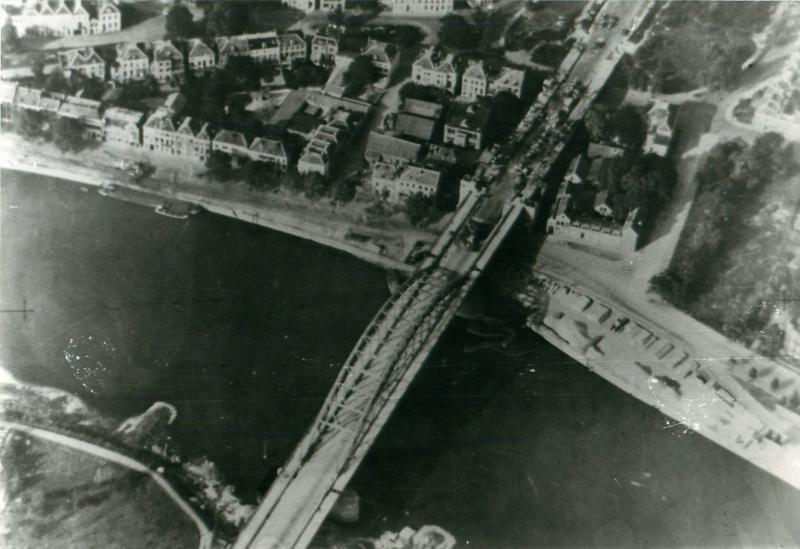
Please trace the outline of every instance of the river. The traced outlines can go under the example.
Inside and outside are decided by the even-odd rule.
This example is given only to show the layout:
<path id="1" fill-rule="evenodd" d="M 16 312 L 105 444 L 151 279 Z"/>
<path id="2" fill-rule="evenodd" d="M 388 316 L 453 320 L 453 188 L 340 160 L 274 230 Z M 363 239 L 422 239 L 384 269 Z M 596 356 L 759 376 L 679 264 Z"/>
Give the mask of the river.
<path id="1" fill-rule="evenodd" d="M 1 195 L 0 309 L 30 308 L 31 312 L 0 314 L 0 360 L 19 379 L 74 391 L 105 413 L 118 419 L 145 410 L 155 399 L 173 403 L 179 412 L 172 435 L 186 456 L 208 455 L 245 500 L 252 502 L 265 487 L 317 411 L 343 359 L 388 294 L 384 272 L 348 256 L 302 240 L 205 213 L 184 222 L 161 217 L 142 207 L 107 199 L 72 184 L 3 171 Z M 454 533 L 464 546 L 481 547 L 621 547 L 666 546 L 766 547 L 800 545 L 800 493 L 638 402 L 523 329 L 509 346 L 467 335 L 464 321 L 458 320 L 448 330 L 352 482 L 362 501 L 362 520 L 358 525 L 329 528 L 322 535 L 374 535 L 385 529 L 436 522 Z"/>

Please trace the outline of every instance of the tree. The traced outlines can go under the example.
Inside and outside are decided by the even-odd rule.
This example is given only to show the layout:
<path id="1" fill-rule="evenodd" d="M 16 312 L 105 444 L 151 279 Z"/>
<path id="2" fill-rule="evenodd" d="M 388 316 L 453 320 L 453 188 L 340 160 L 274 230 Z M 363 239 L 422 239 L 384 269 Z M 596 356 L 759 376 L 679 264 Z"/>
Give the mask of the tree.
<path id="1" fill-rule="evenodd" d="M 176 2 L 169 10 L 166 17 L 166 33 L 169 38 L 176 39 L 188 38 L 193 35 L 195 29 L 192 15 L 190 10 L 180 2 Z"/>
<path id="2" fill-rule="evenodd" d="M 15 128 L 17 133 L 27 138 L 33 138 L 43 135 L 46 120 L 44 114 L 40 111 L 35 111 L 27 109 L 20 110 L 15 118 Z"/>
<path id="3" fill-rule="evenodd" d="M 249 20 L 249 11 L 247 2 L 229 1 L 217 1 L 208 7 L 204 6 L 207 33 L 213 36 L 226 36 L 242 34 L 246 27 Z"/>
<path id="4" fill-rule="evenodd" d="M 356 187 L 358 182 L 357 178 L 347 177 L 349 178 L 339 178 L 333 182 L 331 192 L 333 198 L 338 201 L 346 203 L 353 199 L 356 193 Z"/>
<path id="5" fill-rule="evenodd" d="M 303 185 L 305 189 L 306 196 L 310 198 L 315 199 L 324 196 L 328 191 L 330 185 L 327 177 L 319 173 L 311 172 L 303 176 Z"/>
<path id="6" fill-rule="evenodd" d="M 409 196 L 406 201 L 405 208 L 406 214 L 410 222 L 415 226 L 422 226 L 432 216 L 434 209 L 434 200 L 430 197 L 426 196 L 421 193 L 416 193 Z"/>
<path id="7" fill-rule="evenodd" d="M 292 88 L 300 88 L 320 85 L 325 83 L 329 76 L 329 71 L 321 67 L 315 65 L 308 60 L 295 60 L 292 65 L 291 70 L 285 73 L 287 85 Z"/>
<path id="8" fill-rule="evenodd" d="M 440 44 L 448 48 L 461 50 L 474 49 L 478 47 L 481 37 L 481 30 L 467 21 L 463 16 L 453 14 L 449 14 L 441 19 L 438 34 Z"/>
<path id="9" fill-rule="evenodd" d="M 232 164 L 232 159 L 230 155 L 221 151 L 212 151 L 206 162 L 206 166 L 210 174 L 215 178 L 222 181 L 226 180 L 231 176 Z"/>
<path id="10" fill-rule="evenodd" d="M 380 79 L 381 74 L 378 68 L 369 57 L 361 55 L 355 58 L 347 68 L 343 76 L 343 81 L 347 88 L 347 95 L 358 95 L 363 92 L 366 87 Z"/>
<path id="11" fill-rule="evenodd" d="M 20 45 L 19 38 L 16 29 L 9 20 L 0 28 L 1 48 L 4 54 L 14 53 L 19 49 Z"/>
<path id="12" fill-rule="evenodd" d="M 258 190 L 271 190 L 276 188 L 280 183 L 279 179 L 276 175 L 273 166 L 267 163 L 259 161 L 251 161 L 246 164 L 244 168 L 244 177 L 250 186 Z"/>
<path id="13" fill-rule="evenodd" d="M 334 25 L 341 26 L 345 25 L 345 15 L 340 6 L 337 6 L 336 9 L 328 13 L 327 18 L 330 23 Z"/>
<path id="14" fill-rule="evenodd" d="M 53 126 L 52 131 L 52 139 L 55 145 L 62 151 L 67 151 L 76 152 L 84 148 L 87 142 L 83 125 L 77 119 L 63 117 L 59 117 Z"/>

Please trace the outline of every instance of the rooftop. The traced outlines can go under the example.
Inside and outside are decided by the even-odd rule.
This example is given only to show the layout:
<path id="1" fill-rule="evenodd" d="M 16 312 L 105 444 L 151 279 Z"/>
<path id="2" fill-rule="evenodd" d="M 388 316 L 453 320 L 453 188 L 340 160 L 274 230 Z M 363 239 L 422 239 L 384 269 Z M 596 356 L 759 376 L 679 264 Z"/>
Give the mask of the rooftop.
<path id="1" fill-rule="evenodd" d="M 488 121 L 491 109 L 487 102 L 476 103 L 467 105 L 460 103 L 454 103 L 451 108 L 447 118 L 447 126 L 456 127 L 472 131 L 481 131 L 485 126 Z"/>
<path id="2" fill-rule="evenodd" d="M 408 98 L 403 102 L 402 111 L 408 113 L 420 116 L 436 119 L 441 117 L 443 110 L 443 106 L 437 103 L 412 98 Z"/>
<path id="3" fill-rule="evenodd" d="M 366 149 L 366 154 L 379 155 L 385 155 L 405 158 L 409 160 L 413 160 L 417 158 L 420 152 L 421 145 L 407 140 L 378 133 L 373 131 L 369 136 Z"/>
<path id="4" fill-rule="evenodd" d="M 436 121 L 430 118 L 427 118 L 407 113 L 400 113 L 397 117 L 395 128 L 395 134 L 411 137 L 423 141 L 431 141 L 435 130 Z"/>

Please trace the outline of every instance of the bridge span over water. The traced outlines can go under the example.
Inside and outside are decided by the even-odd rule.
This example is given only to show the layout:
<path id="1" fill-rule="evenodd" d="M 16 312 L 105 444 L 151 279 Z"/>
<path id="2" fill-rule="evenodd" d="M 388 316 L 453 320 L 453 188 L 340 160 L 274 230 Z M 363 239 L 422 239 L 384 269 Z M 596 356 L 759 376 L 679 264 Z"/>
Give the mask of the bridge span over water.
<path id="1" fill-rule="evenodd" d="M 314 422 L 276 478 L 262 502 L 234 545 L 234 549 L 307 547 L 428 356 L 478 278 L 524 210 L 520 201 L 513 202 L 506 209 L 490 234 L 479 246 L 469 246 L 467 225 L 472 216 L 483 204 L 485 197 L 473 192 L 464 201 L 424 263 L 388 300 L 367 327 L 342 368 Z"/>

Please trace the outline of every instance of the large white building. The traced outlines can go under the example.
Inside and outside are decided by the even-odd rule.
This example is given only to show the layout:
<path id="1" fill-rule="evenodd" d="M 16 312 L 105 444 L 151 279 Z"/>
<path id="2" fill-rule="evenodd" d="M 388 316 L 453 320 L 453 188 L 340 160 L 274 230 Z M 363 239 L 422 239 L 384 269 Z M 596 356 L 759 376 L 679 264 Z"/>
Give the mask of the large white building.
<path id="1" fill-rule="evenodd" d="M 309 13 L 319 10 L 320 11 L 333 11 L 338 8 L 343 10 L 347 8 L 346 0 L 283 0 L 283 3 L 293 8 Z"/>
<path id="2" fill-rule="evenodd" d="M 89 47 L 77 49 L 67 50 L 59 52 L 58 56 L 60 67 L 65 76 L 69 77 L 74 73 L 79 73 L 89 78 L 97 78 L 105 81 L 105 73 L 106 63 L 95 50 L 94 48 Z"/>
<path id="3" fill-rule="evenodd" d="M 390 0 L 392 14 L 405 15 L 430 16 L 442 16 L 454 10 L 454 0 Z M 383 2 L 389 4 L 386 0 Z"/>
<path id="4" fill-rule="evenodd" d="M 274 30 L 264 32 L 217 38 L 216 41 L 219 54 L 219 65 L 224 66 L 230 56 L 247 56 L 258 62 L 267 61 L 280 62 L 280 46 L 278 36 Z"/>
<path id="5" fill-rule="evenodd" d="M 497 74 L 489 75 L 482 62 L 472 62 L 462 76 L 461 89 L 461 96 L 471 101 L 483 96 L 494 95 L 506 91 L 521 99 L 525 73 L 521 70 L 503 66 Z"/>
<path id="6" fill-rule="evenodd" d="M 88 4 L 84 5 L 82 0 L 73 0 L 68 5 L 66 0 L 58 0 L 54 2 L 47 0 L 26 0 L 21 7 L 5 4 L 0 10 L 0 25 L 11 24 L 20 37 L 30 33 L 56 35 L 60 36 L 78 34 L 94 34 L 121 31 L 121 16 L 119 8 L 108 0 L 102 0 L 98 6 Z"/>
<path id="7" fill-rule="evenodd" d="M 436 194 L 441 175 L 438 171 L 414 165 L 398 166 L 379 162 L 375 167 L 370 182 L 375 193 L 392 203 L 398 203 L 412 195 L 419 194 L 430 197 Z"/>
<path id="8" fill-rule="evenodd" d="M 412 81 L 417 84 L 436 87 L 447 91 L 452 94 L 455 94 L 458 78 L 456 66 L 453 54 L 444 55 L 441 51 L 435 48 L 428 48 L 422 54 L 412 65 Z"/>

